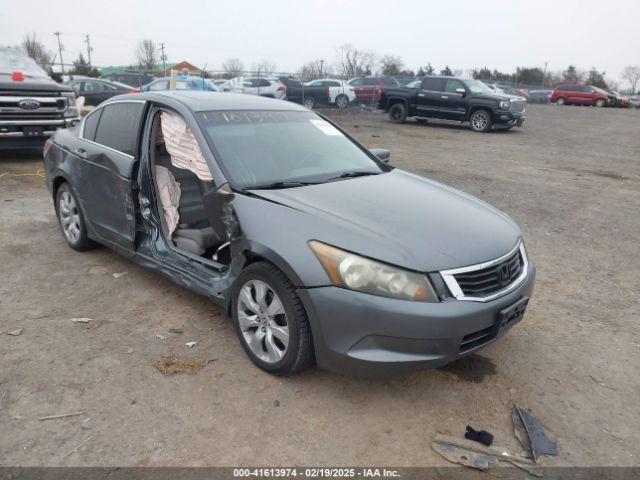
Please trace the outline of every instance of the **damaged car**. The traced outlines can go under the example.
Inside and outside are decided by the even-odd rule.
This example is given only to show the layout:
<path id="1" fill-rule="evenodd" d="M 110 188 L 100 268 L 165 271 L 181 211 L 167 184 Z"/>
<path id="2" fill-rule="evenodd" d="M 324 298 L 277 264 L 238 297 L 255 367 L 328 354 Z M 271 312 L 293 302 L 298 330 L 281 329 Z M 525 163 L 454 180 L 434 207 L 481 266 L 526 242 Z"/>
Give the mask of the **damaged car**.
<path id="1" fill-rule="evenodd" d="M 271 374 L 291 375 L 313 365 L 336 372 L 358 376 L 381 376 L 445 365 L 495 341 L 522 319 L 534 286 L 535 269 L 528 256 L 520 229 L 506 214 L 467 194 L 389 165 L 389 150 L 365 148 L 330 120 L 299 105 L 261 97 L 236 94 L 173 91 L 117 96 L 103 103 L 73 128 L 58 131 L 45 147 L 46 183 L 51 193 L 62 233 L 71 248 L 80 251 L 102 244 L 221 305 L 232 319 L 240 342 L 252 362 Z"/>

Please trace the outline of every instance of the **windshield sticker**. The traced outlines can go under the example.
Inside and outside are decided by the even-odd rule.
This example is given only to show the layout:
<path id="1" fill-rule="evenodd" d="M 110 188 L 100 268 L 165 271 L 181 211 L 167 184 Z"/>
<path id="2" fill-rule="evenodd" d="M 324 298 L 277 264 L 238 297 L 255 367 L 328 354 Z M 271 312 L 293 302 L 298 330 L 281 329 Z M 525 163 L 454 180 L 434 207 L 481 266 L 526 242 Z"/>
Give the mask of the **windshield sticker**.
<path id="1" fill-rule="evenodd" d="M 339 130 L 329 123 L 323 120 L 315 119 L 310 119 L 310 122 L 320 130 L 326 135 L 333 136 L 340 136 L 343 134 Z"/>

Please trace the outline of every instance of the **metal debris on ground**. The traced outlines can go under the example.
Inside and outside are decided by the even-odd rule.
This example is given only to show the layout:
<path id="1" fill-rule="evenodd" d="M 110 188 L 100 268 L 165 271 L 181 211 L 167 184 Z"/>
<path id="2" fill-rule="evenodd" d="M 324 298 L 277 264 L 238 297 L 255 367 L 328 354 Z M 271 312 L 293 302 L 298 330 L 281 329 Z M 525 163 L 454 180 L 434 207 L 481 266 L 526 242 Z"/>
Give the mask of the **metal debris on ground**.
<path id="1" fill-rule="evenodd" d="M 22 334 L 23 333 L 23 329 L 21 328 L 17 329 L 12 331 L 6 332 L 6 335 L 14 336 L 18 336 Z"/>
<path id="2" fill-rule="evenodd" d="M 520 407 L 514 406 L 512 414 L 515 435 L 518 439 L 524 449 L 526 454 L 536 462 L 539 455 L 557 455 L 557 447 L 556 443 L 549 439 L 545 432 L 545 428 L 541 421 Z"/>
<path id="3" fill-rule="evenodd" d="M 54 415 L 42 417 L 39 418 L 40 421 L 52 420 L 57 419 L 61 419 L 66 418 L 83 415 L 86 412 L 82 411 L 80 412 L 70 413 L 64 414 Z"/>
<path id="4" fill-rule="evenodd" d="M 90 318 L 70 318 L 71 322 L 76 323 L 85 323 L 85 324 L 90 322 L 93 320 Z"/>
<path id="5" fill-rule="evenodd" d="M 205 362 L 203 359 L 187 360 L 181 359 L 174 356 L 165 356 L 154 363 L 155 368 L 165 375 L 172 375 L 178 373 L 184 373 L 195 374 L 205 366 Z"/>
<path id="6" fill-rule="evenodd" d="M 169 333 L 176 334 L 182 334 L 183 332 L 183 330 L 179 328 L 170 328 L 169 331 Z"/>
<path id="7" fill-rule="evenodd" d="M 504 447 L 487 447 L 472 441 L 438 434 L 432 444 L 432 448 L 443 457 L 449 461 L 455 463 L 480 470 L 487 470 L 490 465 L 497 465 L 501 462 L 505 462 L 522 469 L 534 476 L 542 476 L 542 473 L 537 469 L 535 464 L 532 460 L 516 455 L 509 453 Z"/>
<path id="8" fill-rule="evenodd" d="M 190 341 L 192 342 L 187 342 L 185 345 L 190 348 L 194 347 L 198 344 L 197 343 L 196 341 Z"/>

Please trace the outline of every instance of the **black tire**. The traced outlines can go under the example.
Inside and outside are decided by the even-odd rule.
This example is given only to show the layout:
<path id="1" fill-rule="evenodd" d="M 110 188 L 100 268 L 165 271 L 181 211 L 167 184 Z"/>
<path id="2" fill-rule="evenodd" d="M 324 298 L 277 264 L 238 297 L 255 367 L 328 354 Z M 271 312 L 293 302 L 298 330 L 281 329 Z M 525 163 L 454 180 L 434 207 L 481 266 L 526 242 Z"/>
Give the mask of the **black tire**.
<path id="1" fill-rule="evenodd" d="M 315 106 L 315 99 L 312 97 L 305 97 L 302 103 L 303 103 L 304 106 L 309 109 L 313 109 Z"/>
<path id="2" fill-rule="evenodd" d="M 406 121 L 407 115 L 407 111 L 406 107 L 404 103 L 397 103 L 392 105 L 388 113 L 389 119 L 394 123 L 402 123 Z"/>
<path id="3" fill-rule="evenodd" d="M 490 130 L 492 126 L 491 112 L 487 110 L 483 109 L 478 109 L 472 113 L 469 119 L 471 129 L 476 132 L 486 132 Z"/>
<path id="4" fill-rule="evenodd" d="M 349 100 L 347 96 L 343 94 L 341 94 L 337 96 L 335 100 L 335 104 L 337 108 L 342 109 L 347 108 L 349 105 Z"/>
<path id="5" fill-rule="evenodd" d="M 61 231 L 69 246 L 76 251 L 86 251 L 94 248 L 98 245 L 88 237 L 85 219 L 77 197 L 67 182 L 60 185 L 56 193 L 55 209 Z M 73 223 L 73 234 L 69 228 L 71 223 Z"/>
<path id="6" fill-rule="evenodd" d="M 314 354 L 311 331 L 306 312 L 302 303 L 295 291 L 295 287 L 281 271 L 271 264 L 266 262 L 259 262 L 250 265 L 241 272 L 236 281 L 232 299 L 232 316 L 235 328 L 242 347 L 254 364 L 263 370 L 274 375 L 287 376 L 298 373 L 314 364 Z M 239 305 L 238 301 L 242 287 L 252 280 L 256 280 L 266 283 L 277 295 L 280 299 L 286 315 L 286 322 L 288 327 L 289 339 L 284 356 L 278 361 L 274 363 L 267 362 L 258 357 L 247 343 L 241 328 L 238 309 Z"/>

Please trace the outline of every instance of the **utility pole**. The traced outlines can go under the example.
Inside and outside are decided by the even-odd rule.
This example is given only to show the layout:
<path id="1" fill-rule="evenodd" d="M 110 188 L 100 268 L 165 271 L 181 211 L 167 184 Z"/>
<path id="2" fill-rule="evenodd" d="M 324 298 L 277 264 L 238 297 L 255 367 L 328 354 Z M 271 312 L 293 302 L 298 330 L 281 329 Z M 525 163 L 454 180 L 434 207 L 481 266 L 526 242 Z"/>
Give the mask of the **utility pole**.
<path id="1" fill-rule="evenodd" d="M 93 49 L 90 44 L 90 39 L 88 33 L 85 37 L 85 42 L 87 45 L 88 63 L 90 68 L 92 66 L 91 55 L 91 51 L 92 53 Z"/>
<path id="2" fill-rule="evenodd" d="M 322 77 L 324 76 L 323 71 L 323 65 L 325 60 L 324 59 L 320 59 L 320 76 Z"/>
<path id="3" fill-rule="evenodd" d="M 546 61 L 545 60 L 544 67 L 542 82 L 541 87 L 544 87 L 544 84 L 546 76 L 548 62 Z"/>
<path id="4" fill-rule="evenodd" d="M 163 76 L 166 76 L 166 58 L 165 53 L 164 42 L 160 43 L 161 55 L 161 59 L 163 63 Z"/>
<path id="5" fill-rule="evenodd" d="M 55 32 L 54 35 L 57 36 L 57 40 L 59 49 L 60 61 L 61 71 L 61 75 L 64 75 L 64 67 L 62 53 L 63 47 L 60 41 L 60 37 L 61 33 L 59 32 Z"/>

